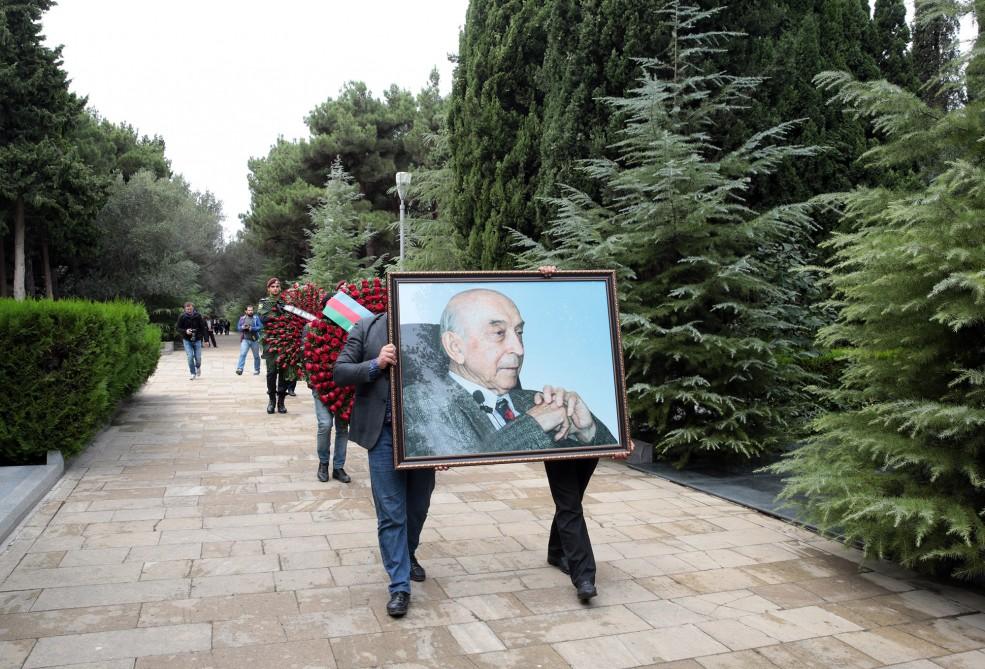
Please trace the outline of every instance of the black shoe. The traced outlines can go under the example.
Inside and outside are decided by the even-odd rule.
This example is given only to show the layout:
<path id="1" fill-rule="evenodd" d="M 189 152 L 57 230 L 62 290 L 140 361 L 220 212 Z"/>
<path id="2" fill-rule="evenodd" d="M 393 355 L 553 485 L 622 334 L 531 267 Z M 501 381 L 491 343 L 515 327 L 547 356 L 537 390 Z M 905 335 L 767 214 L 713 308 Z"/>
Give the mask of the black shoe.
<path id="1" fill-rule="evenodd" d="M 586 603 L 598 594 L 595 585 L 590 581 L 585 580 L 579 583 L 576 587 L 576 593 L 578 598 L 582 603 Z"/>
<path id="2" fill-rule="evenodd" d="M 292 390 L 289 390 L 285 393 L 289 396 L 294 397 L 296 396 L 296 392 Z"/>
<path id="3" fill-rule="evenodd" d="M 399 618 L 404 616 L 407 612 L 409 606 L 410 596 L 410 592 L 394 592 L 391 596 L 386 608 L 388 615 L 394 618 Z"/>
<path id="4" fill-rule="evenodd" d="M 410 580 L 417 582 L 422 582 L 426 580 L 426 571 L 420 564 L 415 557 L 411 557 Z"/>
<path id="5" fill-rule="evenodd" d="M 351 477 L 342 468 L 338 468 L 332 470 L 332 478 L 338 480 L 343 483 L 348 483 L 351 481 Z"/>
<path id="6" fill-rule="evenodd" d="M 238 375 L 242 375 L 243 373 L 243 369 L 236 369 L 236 372 L 234 372 Z"/>
<path id="7" fill-rule="evenodd" d="M 278 413 L 283 414 L 287 414 L 287 409 L 285 405 L 285 399 L 284 395 L 279 395 L 277 401 L 276 409 Z"/>
<path id="8" fill-rule="evenodd" d="M 276 406 L 275 401 L 275 397 L 271 394 L 266 410 L 268 414 L 274 414 Z"/>
<path id="9" fill-rule="evenodd" d="M 318 467 L 317 473 L 317 477 L 320 482 L 326 482 L 329 480 L 328 467 L 328 463 L 320 463 Z"/>
<path id="10" fill-rule="evenodd" d="M 566 574 L 570 574 L 570 569 L 569 564 L 567 558 L 563 556 L 559 558 L 555 558 L 550 556 L 547 559 L 548 564 L 553 566 L 559 569 L 562 573 Z"/>

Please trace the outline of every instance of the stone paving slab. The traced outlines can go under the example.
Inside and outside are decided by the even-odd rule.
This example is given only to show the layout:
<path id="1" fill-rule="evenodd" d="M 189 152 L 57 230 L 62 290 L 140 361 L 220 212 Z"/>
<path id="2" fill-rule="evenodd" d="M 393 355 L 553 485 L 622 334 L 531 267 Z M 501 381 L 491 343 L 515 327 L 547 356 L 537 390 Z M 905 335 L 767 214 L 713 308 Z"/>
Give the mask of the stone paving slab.
<path id="1" fill-rule="evenodd" d="M 599 597 L 587 606 L 578 602 L 566 577 L 544 563 L 553 508 L 542 465 L 494 465 L 441 472 L 418 554 L 430 577 L 414 587 L 411 612 L 401 621 L 385 616 L 386 577 L 379 559 L 365 451 L 351 444 L 346 468 L 354 478 L 350 485 L 317 482 L 312 399 L 302 387 L 288 402 L 288 415 L 266 415 L 263 376 L 235 376 L 236 338 L 219 337 L 219 349 L 205 349 L 203 378 L 189 382 L 183 355 L 168 356 L 138 395 L 65 474 L 0 551 L 0 667 L 172 668 L 415 667 L 744 669 L 761 667 L 955 669 L 985 669 L 985 599 L 974 590 L 923 580 L 896 566 L 880 563 L 859 566 L 859 553 L 772 518 L 613 462 L 601 463 L 584 501 L 599 567 Z"/>

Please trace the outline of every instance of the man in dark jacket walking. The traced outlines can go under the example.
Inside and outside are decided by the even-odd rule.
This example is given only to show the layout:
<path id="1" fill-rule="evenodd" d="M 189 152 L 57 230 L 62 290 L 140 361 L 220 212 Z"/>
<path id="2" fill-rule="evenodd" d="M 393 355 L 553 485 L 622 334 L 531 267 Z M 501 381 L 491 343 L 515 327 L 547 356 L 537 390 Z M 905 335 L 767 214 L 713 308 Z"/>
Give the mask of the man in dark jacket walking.
<path id="1" fill-rule="evenodd" d="M 394 470 L 390 386 L 390 368 L 398 362 L 395 345 L 388 343 L 387 318 L 385 313 L 364 318 L 353 326 L 333 371 L 334 382 L 340 386 L 356 385 L 355 403 L 348 437 L 368 450 L 371 485 L 378 522 L 378 538 L 383 565 L 390 578 L 390 599 L 385 609 L 391 617 L 401 617 L 407 613 L 410 600 L 410 581 L 424 582 L 427 573 L 414 556 L 426 518 L 435 481 L 435 469 Z"/>
<path id="2" fill-rule="evenodd" d="M 181 335 L 188 362 L 192 380 L 201 376 L 201 363 L 202 343 L 207 334 L 207 328 L 203 317 L 195 310 L 192 301 L 184 304 L 184 311 L 179 317 L 176 324 L 176 329 Z"/>

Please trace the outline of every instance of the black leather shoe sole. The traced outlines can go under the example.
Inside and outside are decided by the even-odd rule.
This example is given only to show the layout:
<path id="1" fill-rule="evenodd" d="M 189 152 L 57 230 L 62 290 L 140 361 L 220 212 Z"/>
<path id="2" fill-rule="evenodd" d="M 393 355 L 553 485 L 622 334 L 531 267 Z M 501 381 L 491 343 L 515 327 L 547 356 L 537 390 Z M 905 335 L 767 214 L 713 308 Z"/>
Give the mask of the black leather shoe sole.
<path id="1" fill-rule="evenodd" d="M 550 557 L 548 557 L 547 561 L 549 565 L 553 566 L 560 570 L 563 574 L 570 574 L 570 568 L 567 559 L 563 557 L 559 559 Z"/>

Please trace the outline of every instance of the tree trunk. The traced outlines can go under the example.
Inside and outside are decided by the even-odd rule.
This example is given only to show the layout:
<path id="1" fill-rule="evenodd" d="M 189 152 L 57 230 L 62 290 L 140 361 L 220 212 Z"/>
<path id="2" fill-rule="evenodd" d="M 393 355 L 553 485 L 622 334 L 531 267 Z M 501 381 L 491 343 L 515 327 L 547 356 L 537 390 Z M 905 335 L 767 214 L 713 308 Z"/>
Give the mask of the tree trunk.
<path id="1" fill-rule="evenodd" d="M 25 290 L 25 235 L 24 204 L 22 198 L 17 198 L 15 205 L 14 228 L 14 272 L 13 295 L 16 300 L 24 300 L 26 295 Z"/>
<path id="2" fill-rule="evenodd" d="M 35 261 L 33 254 L 26 254 L 25 259 L 25 290 L 26 296 L 33 298 L 37 296 L 36 288 Z"/>
<path id="3" fill-rule="evenodd" d="M 0 298 L 4 297 L 8 297 L 8 289 L 6 269 L 5 236 L 4 234 L 0 234 Z"/>
<path id="4" fill-rule="evenodd" d="M 42 258 L 44 275 L 46 292 L 46 297 L 51 300 L 54 300 L 54 294 L 53 277 L 51 269 L 48 243 L 46 239 L 42 241 Z"/>

